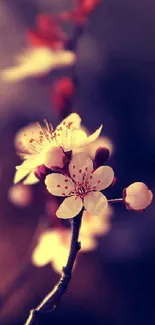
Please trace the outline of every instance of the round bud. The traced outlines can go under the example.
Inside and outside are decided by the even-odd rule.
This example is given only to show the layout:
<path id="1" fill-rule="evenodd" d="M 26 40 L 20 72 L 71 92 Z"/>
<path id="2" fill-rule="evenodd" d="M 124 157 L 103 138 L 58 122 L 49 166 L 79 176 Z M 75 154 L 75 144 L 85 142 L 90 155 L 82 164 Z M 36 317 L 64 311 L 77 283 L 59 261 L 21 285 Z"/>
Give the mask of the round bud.
<path id="1" fill-rule="evenodd" d="M 45 153 L 44 164 L 47 168 L 52 169 L 63 168 L 66 162 L 66 158 L 65 154 L 61 148 L 59 147 L 52 147 Z"/>
<path id="2" fill-rule="evenodd" d="M 126 202 L 127 208 L 134 210 L 139 211 L 146 209 L 151 203 L 153 198 L 153 194 L 151 190 L 149 190 L 145 183 L 140 182 L 136 182 L 129 185 L 123 192 L 124 200 L 125 204 Z"/>
<path id="3" fill-rule="evenodd" d="M 47 175 L 51 173 L 51 169 L 47 168 L 45 165 L 41 165 L 37 167 L 34 172 L 35 176 L 41 181 L 44 181 Z"/>

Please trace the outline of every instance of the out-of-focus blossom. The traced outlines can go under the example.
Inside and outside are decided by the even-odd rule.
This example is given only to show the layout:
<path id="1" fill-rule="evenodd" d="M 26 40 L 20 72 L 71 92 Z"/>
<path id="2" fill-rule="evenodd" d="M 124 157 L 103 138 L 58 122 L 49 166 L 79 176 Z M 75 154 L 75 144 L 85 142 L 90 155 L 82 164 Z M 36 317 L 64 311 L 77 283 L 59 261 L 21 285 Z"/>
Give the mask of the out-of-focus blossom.
<path id="1" fill-rule="evenodd" d="M 101 1 L 102 0 L 79 0 L 78 3 L 78 7 L 75 9 L 71 11 L 61 13 L 60 16 L 61 19 L 65 21 L 72 21 L 78 24 L 84 23 L 93 10 L 94 10 Z"/>
<path id="2" fill-rule="evenodd" d="M 30 205 L 32 201 L 32 191 L 30 187 L 22 185 L 23 184 L 18 184 L 10 187 L 8 191 L 8 199 L 12 204 L 16 206 L 25 208 L 26 207 Z"/>
<path id="3" fill-rule="evenodd" d="M 151 190 L 149 190 L 145 183 L 139 182 L 135 182 L 127 187 L 124 191 L 123 193 L 124 199 L 124 201 L 129 209 L 140 211 L 141 211 L 147 208 L 151 203 L 153 198 L 153 194 Z"/>
<path id="4" fill-rule="evenodd" d="M 102 126 L 95 131 L 91 136 L 87 136 L 87 134 L 83 131 L 80 128 L 81 119 L 79 115 L 75 113 L 72 113 L 65 119 L 59 124 L 55 130 L 53 129 L 52 125 L 46 122 L 46 127 L 42 128 L 39 124 L 37 130 L 35 127 L 34 132 L 32 130 L 27 132 L 24 130 L 25 133 L 23 135 L 24 140 L 20 139 L 21 151 L 21 158 L 25 159 L 21 165 L 16 167 L 17 170 L 15 174 L 14 183 L 16 183 L 20 181 L 28 175 L 27 179 L 23 182 L 26 184 L 32 184 L 38 181 L 35 175 L 35 169 L 40 166 L 44 164 L 49 151 L 52 154 L 51 150 L 55 151 L 55 147 L 62 148 L 64 152 L 68 152 L 78 147 L 82 147 L 96 140 L 100 133 L 102 128 Z M 26 155 L 24 152 L 24 146 L 25 148 Z"/>
<path id="5" fill-rule="evenodd" d="M 44 266 L 50 262 L 56 272 L 61 273 L 62 267 L 66 265 L 67 260 L 69 252 L 71 234 L 69 229 L 56 228 L 51 230 L 46 231 L 40 236 L 38 244 L 35 248 L 32 255 L 32 262 L 35 266 L 40 267 Z M 110 224 L 109 217 L 111 215 L 111 211 L 107 209 L 104 215 L 100 216 L 92 216 L 86 212 L 84 212 L 82 222 L 79 238 L 81 244 L 81 248 L 80 252 L 88 252 L 94 250 L 98 245 L 98 241 L 97 237 L 101 236 L 108 232 L 110 228 Z"/>
<path id="6" fill-rule="evenodd" d="M 100 236 L 107 233 L 110 229 L 111 225 L 110 222 L 110 218 L 112 214 L 112 210 L 110 206 L 109 205 L 102 215 L 95 216 L 86 211 L 83 212 L 82 225 L 81 229 L 80 234 L 84 236 Z"/>
<path id="7" fill-rule="evenodd" d="M 89 15 L 101 2 L 101 0 L 79 0 L 79 8 L 86 14 L 84 15 Z"/>
<path id="8" fill-rule="evenodd" d="M 68 255 L 69 248 L 70 232 L 69 230 L 61 229 L 57 228 L 59 229 L 50 230 L 45 232 L 40 236 L 38 245 L 36 247 L 33 252 L 32 256 L 32 260 L 33 264 L 39 267 L 45 266 L 46 264 L 51 263 L 53 267 L 58 273 L 61 272 L 63 266 L 66 264 Z"/>
<path id="9" fill-rule="evenodd" d="M 59 68 L 72 65 L 75 61 L 76 58 L 74 53 L 70 51 L 64 50 L 51 50 L 49 47 L 46 46 L 42 47 L 37 47 L 27 48 L 22 54 L 18 55 L 17 60 L 17 65 L 5 69 L 1 71 L 1 77 L 4 81 L 13 82 L 19 81 L 29 77 L 43 76 L 47 74 L 53 69 Z"/>
<path id="10" fill-rule="evenodd" d="M 30 44 L 31 45 L 35 47 L 45 46 L 49 47 L 53 49 L 59 49 L 64 48 L 64 44 L 66 40 L 66 35 L 63 31 L 58 23 L 58 21 L 51 15 L 46 15 L 42 14 L 37 16 L 36 23 L 36 29 L 34 30 L 28 30 L 27 33 L 27 39 Z"/>
<path id="11" fill-rule="evenodd" d="M 112 168 L 108 166 L 103 166 L 93 171 L 93 162 L 86 153 L 82 152 L 74 155 L 69 165 L 69 169 L 70 177 L 65 175 L 54 173 L 46 177 L 45 182 L 48 191 L 52 194 L 56 196 L 67 196 L 67 197 L 60 206 L 56 213 L 57 217 L 65 219 L 75 217 L 80 212 L 83 207 L 92 215 L 102 215 L 104 210 L 107 208 L 108 203 L 106 198 L 100 191 L 110 186 L 113 181 L 114 177 L 114 173 Z"/>
<path id="12" fill-rule="evenodd" d="M 66 108 L 70 106 L 71 105 L 69 105 L 74 95 L 75 91 L 75 86 L 71 78 L 67 77 L 62 77 L 55 82 L 52 87 L 52 99 L 54 106 L 54 108 L 57 114 L 62 114 L 65 109 L 66 112 Z"/>

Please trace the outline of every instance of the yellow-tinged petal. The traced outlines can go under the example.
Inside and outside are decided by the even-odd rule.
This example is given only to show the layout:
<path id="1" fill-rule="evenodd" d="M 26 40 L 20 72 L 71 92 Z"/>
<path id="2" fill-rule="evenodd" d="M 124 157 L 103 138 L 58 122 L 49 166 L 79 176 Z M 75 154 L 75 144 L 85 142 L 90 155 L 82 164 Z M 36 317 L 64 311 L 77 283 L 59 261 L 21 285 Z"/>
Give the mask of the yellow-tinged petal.
<path id="1" fill-rule="evenodd" d="M 64 128 L 64 124 L 65 126 L 69 124 L 67 123 L 72 123 L 71 125 L 71 129 L 74 128 L 72 129 L 76 128 L 74 129 L 79 129 L 81 124 L 81 120 L 80 116 L 76 113 L 72 113 L 64 119 L 57 127 L 56 130 L 62 128 L 60 127 Z"/>
<path id="2" fill-rule="evenodd" d="M 88 235 L 84 235 L 80 230 L 80 235 L 79 239 L 82 244 L 81 251 L 82 252 L 87 252 L 93 250 L 97 247 L 98 243 L 97 240 L 88 233 Z"/>
<path id="3" fill-rule="evenodd" d="M 84 206 L 87 212 L 88 211 L 90 214 L 95 215 L 103 215 L 104 211 L 107 209 L 108 203 L 106 198 L 101 192 L 97 192 L 97 191 L 95 192 L 91 192 L 87 193 L 85 197 L 84 198 Z"/>
<path id="4" fill-rule="evenodd" d="M 22 180 L 23 180 L 23 178 L 27 176 L 31 171 L 31 168 L 27 169 L 29 168 L 25 169 L 27 168 L 20 168 L 16 170 L 14 177 L 14 182 L 13 180 L 14 184 L 16 184 Z"/>
<path id="5" fill-rule="evenodd" d="M 66 265 L 68 257 L 69 246 L 69 242 L 68 245 L 67 247 L 67 245 L 63 245 L 63 244 L 64 243 L 60 242 L 58 247 L 54 247 L 56 248 L 56 252 L 55 256 L 52 261 L 52 266 L 56 273 L 60 273 L 61 275 L 62 271 L 62 268 Z M 68 233 L 68 237 L 69 239 L 69 235 Z"/>
<path id="6" fill-rule="evenodd" d="M 68 177 L 64 175 L 56 173 L 52 173 L 54 174 L 47 175 L 45 180 L 45 184 L 47 188 L 48 191 L 52 194 L 56 196 L 69 196 L 74 194 L 72 193 L 70 193 L 74 191 L 74 184 L 72 180 Z"/>
<path id="7" fill-rule="evenodd" d="M 23 184 L 28 185 L 35 184 L 39 182 L 39 180 L 35 175 L 33 170 L 26 178 L 23 182 Z"/>
<path id="8" fill-rule="evenodd" d="M 22 54 L 18 56 L 18 62 L 16 66 L 5 69 L 1 72 L 1 76 L 4 81 L 18 81 L 24 79 L 28 77 L 32 77 L 38 75 L 43 75 L 47 73 L 54 68 L 56 68 L 64 66 L 73 64 L 75 61 L 75 54 L 70 51 L 63 50 L 57 51 L 52 51 L 50 48 L 46 47 L 38 47 L 36 48 L 32 47 L 34 48 L 29 48 L 25 50 Z"/>
<path id="9" fill-rule="evenodd" d="M 33 156 L 29 158 L 31 159 L 28 159 L 21 164 L 20 166 L 16 166 L 16 170 L 14 178 L 14 184 L 18 183 L 19 182 L 25 177 L 38 166 L 42 164 L 41 157 L 41 155 L 31 155 Z"/>
<path id="10" fill-rule="evenodd" d="M 52 261 L 55 255 L 54 249 L 52 249 L 53 246 L 57 244 L 58 238 L 58 236 L 56 232 L 54 231 L 45 231 L 40 237 L 38 245 L 35 248 L 32 254 L 32 261 L 34 265 L 40 267 L 44 266 Z"/>
<path id="11" fill-rule="evenodd" d="M 102 126 L 103 128 L 102 124 L 92 135 L 88 136 L 85 142 L 83 142 L 82 146 L 89 144 L 96 140 L 99 136 L 102 130 Z"/>
<path id="12" fill-rule="evenodd" d="M 56 212 L 57 217 L 64 219 L 72 218 L 79 214 L 83 206 L 83 204 L 81 198 L 73 196 L 65 199 L 62 204 L 61 204 Z"/>

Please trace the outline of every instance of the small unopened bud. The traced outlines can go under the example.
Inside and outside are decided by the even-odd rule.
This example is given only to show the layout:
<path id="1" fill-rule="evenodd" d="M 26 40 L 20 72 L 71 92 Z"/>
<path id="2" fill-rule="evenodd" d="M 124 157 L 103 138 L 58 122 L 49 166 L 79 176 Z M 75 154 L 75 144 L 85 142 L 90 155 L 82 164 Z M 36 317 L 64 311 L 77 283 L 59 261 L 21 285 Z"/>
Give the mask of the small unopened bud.
<path id="1" fill-rule="evenodd" d="M 66 156 L 62 149 L 59 147 L 52 147 L 46 152 L 44 160 L 44 165 L 48 168 L 54 170 L 58 168 L 59 169 L 63 168 L 66 162 Z"/>
<path id="2" fill-rule="evenodd" d="M 96 151 L 94 160 L 95 166 L 95 168 L 97 168 L 103 165 L 104 165 L 104 164 L 107 160 L 109 157 L 109 149 L 105 147 L 99 147 Z"/>
<path id="3" fill-rule="evenodd" d="M 41 165 L 37 167 L 34 172 L 35 176 L 41 181 L 44 181 L 47 175 L 51 173 L 51 169 L 47 168 L 45 165 Z"/>
<path id="4" fill-rule="evenodd" d="M 153 194 L 151 190 L 149 190 L 145 183 L 140 182 L 136 182 L 130 185 L 123 191 L 124 201 L 125 202 L 128 209 L 137 210 L 137 211 L 141 211 L 147 208 L 151 203 L 153 198 Z"/>
<path id="5" fill-rule="evenodd" d="M 32 192 L 31 188 L 25 185 L 21 184 L 16 184 L 18 185 L 14 185 L 11 187 L 10 188 L 8 192 L 8 198 L 11 203 L 16 206 L 25 208 L 26 207 L 31 203 L 32 199 Z"/>

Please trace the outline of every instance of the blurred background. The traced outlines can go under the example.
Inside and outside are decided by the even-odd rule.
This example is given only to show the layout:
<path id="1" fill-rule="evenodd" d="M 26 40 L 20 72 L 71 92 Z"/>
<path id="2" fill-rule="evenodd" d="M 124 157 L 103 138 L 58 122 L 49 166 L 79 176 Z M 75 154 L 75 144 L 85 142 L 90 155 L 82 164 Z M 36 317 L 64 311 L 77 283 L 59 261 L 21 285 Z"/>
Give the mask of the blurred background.
<path id="1" fill-rule="evenodd" d="M 103 135 L 109 138 L 114 145 L 114 151 L 108 163 L 115 169 L 117 184 L 108 192 L 109 198 L 121 196 L 122 189 L 135 181 L 144 181 L 153 192 L 155 185 L 155 48 L 154 34 L 155 24 L 154 14 L 155 6 L 154 0 L 104 0 L 92 13 L 77 43 L 77 52 L 76 75 L 78 82 L 74 103 L 74 109 L 82 118 L 84 126 L 93 131 L 103 122 Z M 98 325 L 155 325 L 155 217 L 154 212 L 155 202 L 143 213 L 127 211 L 123 205 L 115 205 L 109 233 L 100 238 L 98 249 L 86 254 L 80 254 L 68 291 L 61 303 L 51 315 L 42 320 L 41 324 L 63 323 L 71 324 L 81 322 Z M 37 78 L 31 78 L 15 83 L 10 83 L 0 80 L 0 144 L 1 148 L 0 165 L 0 307 L 0 325 L 22 325 L 26 319 L 30 309 L 34 308 L 55 284 L 59 277 L 49 264 L 41 268 L 25 265 L 25 258 L 31 247 L 31 242 L 34 236 L 39 219 L 44 213 L 44 200 L 41 185 L 35 185 L 31 187 L 32 195 L 31 203 L 27 208 L 14 206 L 8 199 L 8 191 L 13 182 L 15 166 L 19 161 L 14 148 L 14 138 L 17 131 L 22 127 L 33 121 L 40 121 L 47 117 L 55 126 L 59 120 L 53 110 L 49 84 L 56 78 L 58 73 L 54 71 L 49 74 L 46 80 Z M 43 13 L 53 13 L 70 9 L 75 6 L 75 2 L 71 0 L 6 0 L 0 2 L 0 70 L 13 65 L 15 55 L 21 52 L 26 45 L 25 36 L 26 30 L 34 28 L 36 15 Z M 24 270 L 16 289 L 12 285 L 24 264 Z M 68 32 L 72 35 L 72 27 Z"/>

